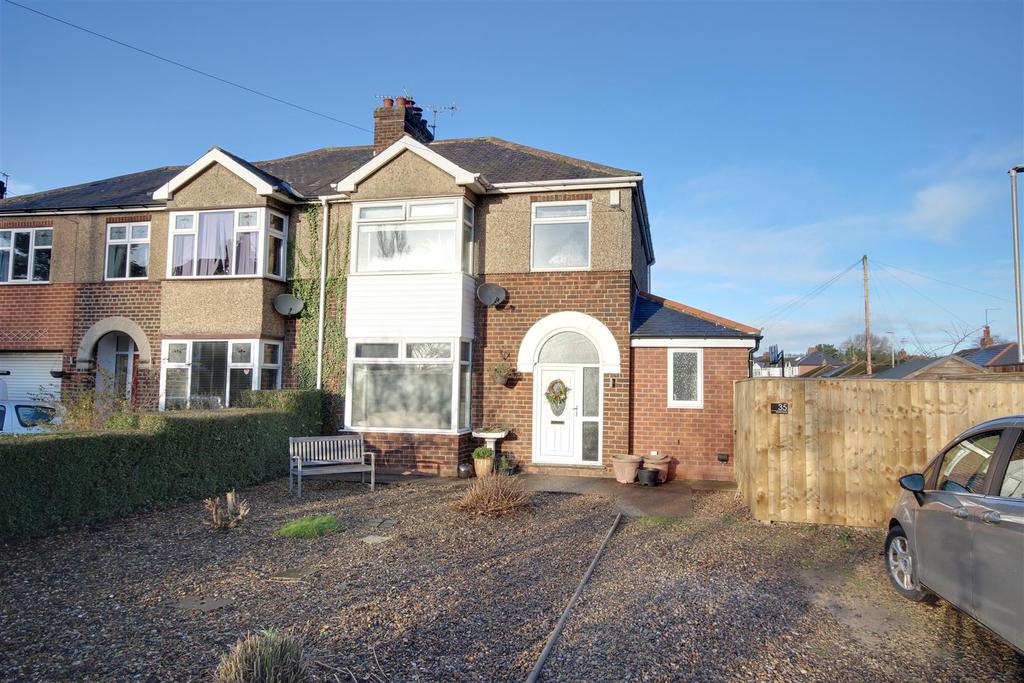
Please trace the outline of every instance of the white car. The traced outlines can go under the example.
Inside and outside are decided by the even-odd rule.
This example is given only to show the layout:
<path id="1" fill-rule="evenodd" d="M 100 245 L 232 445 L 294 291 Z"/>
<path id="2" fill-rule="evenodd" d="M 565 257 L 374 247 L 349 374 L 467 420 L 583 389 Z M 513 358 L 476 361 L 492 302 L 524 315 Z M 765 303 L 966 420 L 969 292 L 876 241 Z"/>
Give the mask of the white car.
<path id="1" fill-rule="evenodd" d="M 0 400 L 0 435 L 15 434 L 37 433 L 47 431 L 47 427 L 57 419 L 55 411 L 52 407 L 37 401 L 12 399 Z"/>

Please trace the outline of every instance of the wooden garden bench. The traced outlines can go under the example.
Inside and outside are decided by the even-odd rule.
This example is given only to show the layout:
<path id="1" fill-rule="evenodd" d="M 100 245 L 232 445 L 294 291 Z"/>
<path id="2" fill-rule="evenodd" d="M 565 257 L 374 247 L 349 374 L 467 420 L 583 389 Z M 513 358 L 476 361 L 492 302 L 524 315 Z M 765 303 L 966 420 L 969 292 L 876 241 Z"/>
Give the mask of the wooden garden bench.
<path id="1" fill-rule="evenodd" d="M 310 476 L 359 472 L 363 481 L 365 472 L 370 472 L 370 487 L 373 492 L 375 485 L 375 454 L 365 450 L 362 434 L 351 435 L 308 437 L 289 437 L 289 491 L 292 491 L 294 476 L 297 480 L 297 495 L 301 497 L 302 489 L 302 478 Z M 367 455 L 370 461 L 367 465 Z"/>

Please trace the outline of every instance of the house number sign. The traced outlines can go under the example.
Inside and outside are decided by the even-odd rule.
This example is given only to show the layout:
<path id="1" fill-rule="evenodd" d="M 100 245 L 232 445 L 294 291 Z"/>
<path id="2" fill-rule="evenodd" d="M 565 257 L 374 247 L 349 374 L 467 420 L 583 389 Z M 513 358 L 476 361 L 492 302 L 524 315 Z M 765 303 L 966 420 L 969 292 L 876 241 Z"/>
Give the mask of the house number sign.
<path id="1" fill-rule="evenodd" d="M 771 413 L 784 415 L 789 414 L 789 403 L 779 402 L 781 403 L 771 403 Z"/>

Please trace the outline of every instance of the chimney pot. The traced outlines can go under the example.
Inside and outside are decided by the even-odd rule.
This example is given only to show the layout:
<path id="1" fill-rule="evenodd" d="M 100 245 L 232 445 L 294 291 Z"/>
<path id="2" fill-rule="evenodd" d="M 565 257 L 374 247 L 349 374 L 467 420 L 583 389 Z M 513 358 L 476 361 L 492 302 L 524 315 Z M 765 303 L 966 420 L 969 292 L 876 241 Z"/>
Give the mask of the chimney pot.
<path id="1" fill-rule="evenodd" d="M 409 102 L 406 97 L 398 97 L 396 101 L 397 105 L 400 106 L 406 106 L 410 103 Z"/>
<path id="2" fill-rule="evenodd" d="M 386 108 L 391 108 L 394 104 L 394 99 L 389 97 L 385 97 L 384 99 L 383 97 L 383 106 Z"/>
<path id="3" fill-rule="evenodd" d="M 422 108 L 414 106 L 414 100 L 409 97 L 402 96 L 394 98 L 387 97 L 383 98 L 383 106 L 376 109 L 374 113 L 374 152 L 378 153 L 399 139 L 404 135 L 408 135 L 419 142 L 427 144 L 433 141 L 433 135 L 429 128 L 427 121 L 422 117 Z"/>

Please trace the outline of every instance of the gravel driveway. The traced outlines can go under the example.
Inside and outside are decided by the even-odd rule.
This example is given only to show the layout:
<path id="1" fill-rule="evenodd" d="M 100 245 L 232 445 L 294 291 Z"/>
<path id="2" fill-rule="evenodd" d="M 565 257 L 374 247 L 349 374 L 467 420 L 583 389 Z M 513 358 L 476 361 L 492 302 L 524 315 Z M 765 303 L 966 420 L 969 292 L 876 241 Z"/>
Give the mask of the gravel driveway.
<path id="1" fill-rule="evenodd" d="M 391 681 L 523 681 L 614 517 L 611 500 L 590 496 L 538 494 L 532 511 L 501 520 L 471 517 L 452 508 L 464 484 L 438 479 L 384 486 L 374 495 L 353 484 L 313 483 L 301 503 L 288 496 L 281 481 L 244 491 L 254 510 L 241 528 L 217 533 L 202 527 L 203 513 L 197 503 L 143 515 L 95 529 L 74 531 L 0 548 L 0 680 L 208 680 L 221 654 L 245 631 L 275 626 L 303 633 L 316 681 L 382 680 Z M 692 680 L 1018 680 L 1024 667 L 1013 651 L 949 608 L 913 605 L 889 591 L 878 554 L 881 534 L 795 526 L 766 527 L 749 520 L 731 493 L 696 494 L 692 519 L 633 519 L 621 526 L 545 668 L 545 681 Z M 273 529 L 301 515 L 338 514 L 346 531 L 312 541 L 274 537 Z M 292 583 L 273 579 L 290 570 L 305 577 Z M 376 545 L 360 541 L 369 534 L 389 539 Z"/>
<path id="2" fill-rule="evenodd" d="M 546 664 L 544 681 L 976 681 L 1024 681 L 1024 659 L 986 630 L 947 605 L 920 605 L 901 599 L 890 587 L 880 554 L 884 532 L 796 525 L 763 525 L 753 520 L 732 492 L 694 493 L 694 517 L 681 520 L 650 518 L 633 520 L 621 529 L 609 547 Z"/>

